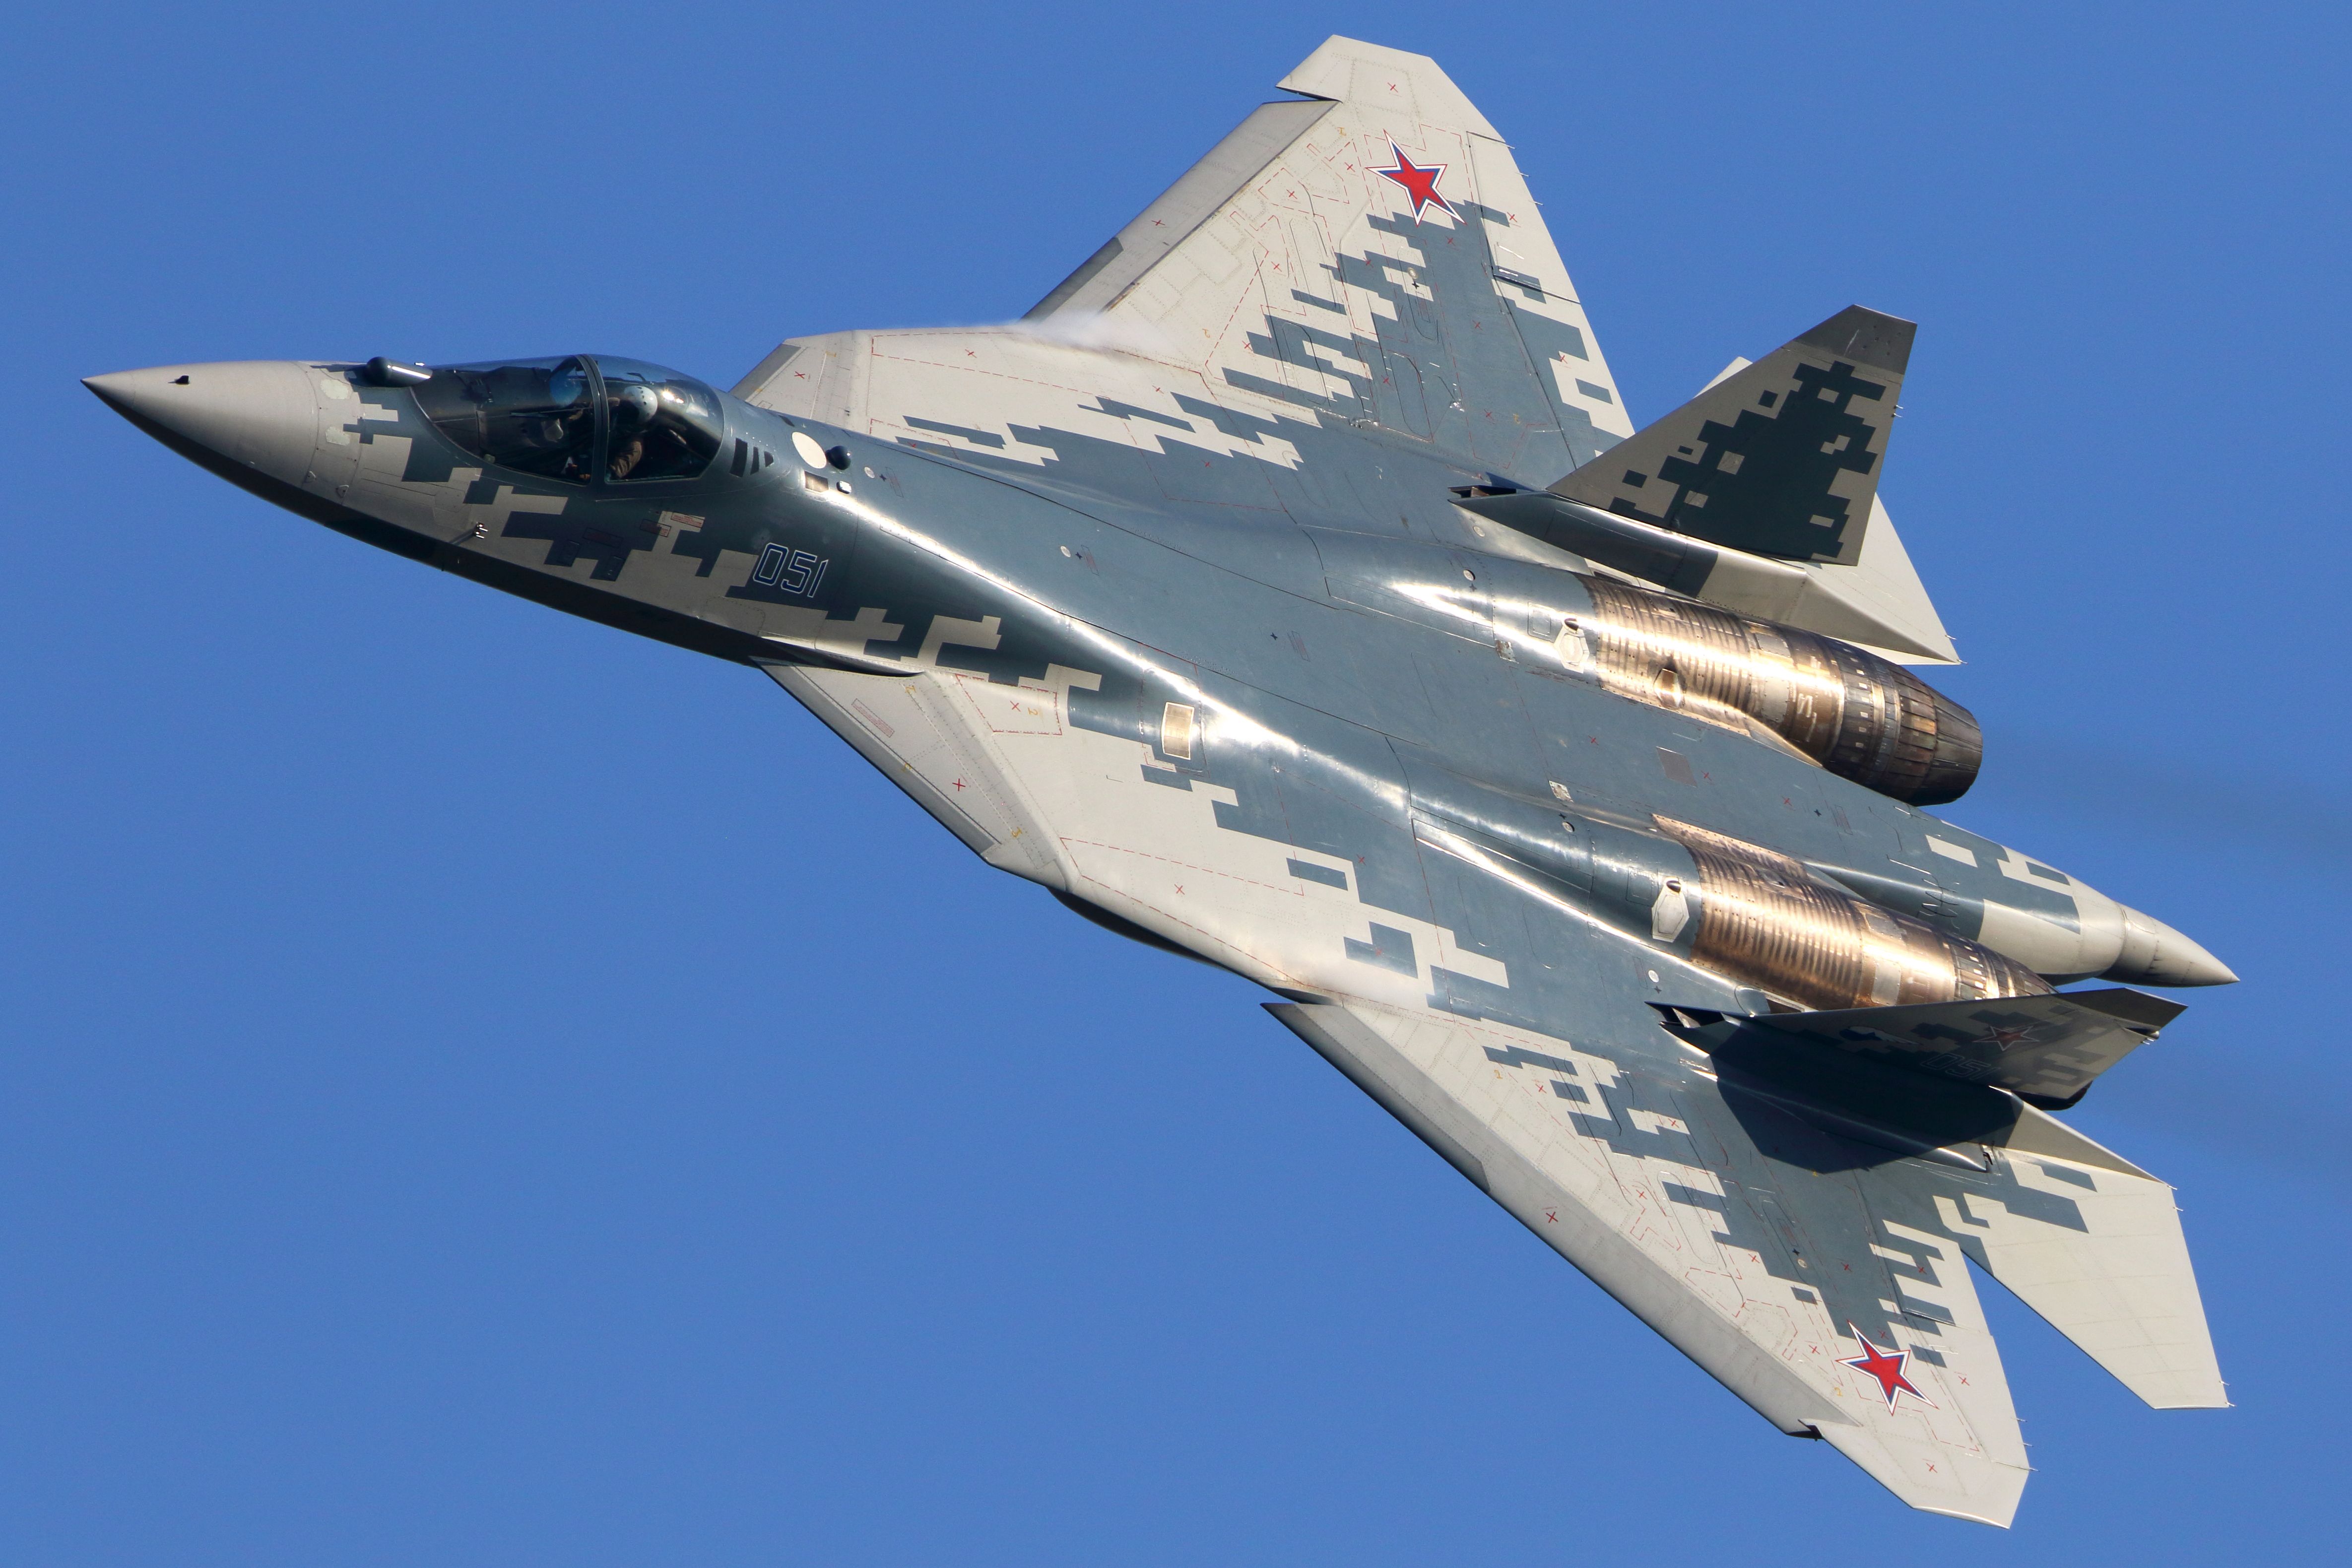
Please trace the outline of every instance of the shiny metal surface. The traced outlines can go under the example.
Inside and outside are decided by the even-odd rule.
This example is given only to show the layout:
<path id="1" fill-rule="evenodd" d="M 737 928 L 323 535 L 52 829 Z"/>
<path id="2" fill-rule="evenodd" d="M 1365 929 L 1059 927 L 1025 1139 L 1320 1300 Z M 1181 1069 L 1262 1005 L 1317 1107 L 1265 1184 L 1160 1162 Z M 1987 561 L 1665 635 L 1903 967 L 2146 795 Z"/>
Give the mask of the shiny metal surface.
<path id="1" fill-rule="evenodd" d="M 1843 642 L 1600 577 L 1589 577 L 1593 610 L 1561 633 L 1569 662 L 1579 661 L 1573 642 L 1580 637 L 1593 674 L 1613 692 L 1744 730 L 1753 720 L 1831 772 L 1910 805 L 1936 805 L 1957 799 L 1973 784 L 1981 763 L 1981 732 L 1972 715 L 1900 667 Z"/>
<path id="2" fill-rule="evenodd" d="M 1696 862 L 1697 924 L 1691 952 L 1693 962 L 1808 1010 L 1827 1010 L 2050 994 L 2053 988 L 2042 977 L 1997 952 L 1825 885 L 1811 877 L 1797 860 L 1691 825 L 1658 818 L 1660 830 L 1684 846 Z"/>
<path id="3" fill-rule="evenodd" d="M 391 361 L 384 356 L 375 356 L 368 361 L 364 368 L 364 375 L 373 384 L 385 387 L 413 386 L 425 384 L 432 379 L 433 371 L 422 364 Z"/>

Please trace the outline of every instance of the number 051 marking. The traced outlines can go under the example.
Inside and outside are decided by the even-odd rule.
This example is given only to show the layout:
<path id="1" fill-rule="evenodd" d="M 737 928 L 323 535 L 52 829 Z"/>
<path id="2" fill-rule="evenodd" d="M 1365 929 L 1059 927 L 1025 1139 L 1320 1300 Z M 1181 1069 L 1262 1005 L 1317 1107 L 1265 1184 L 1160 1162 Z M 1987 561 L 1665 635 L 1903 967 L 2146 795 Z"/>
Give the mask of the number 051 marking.
<path id="1" fill-rule="evenodd" d="M 789 594 L 814 597 L 829 565 L 829 558 L 820 558 L 806 551 L 787 549 L 772 542 L 764 549 L 752 575 L 752 582 L 762 586 L 781 586 Z"/>

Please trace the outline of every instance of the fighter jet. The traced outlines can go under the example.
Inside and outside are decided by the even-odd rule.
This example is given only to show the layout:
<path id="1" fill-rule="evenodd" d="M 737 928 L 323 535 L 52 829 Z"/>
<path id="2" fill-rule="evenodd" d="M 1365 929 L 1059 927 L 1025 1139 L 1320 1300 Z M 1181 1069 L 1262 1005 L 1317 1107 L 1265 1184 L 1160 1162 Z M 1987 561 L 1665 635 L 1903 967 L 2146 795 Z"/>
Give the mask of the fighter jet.
<path id="1" fill-rule="evenodd" d="M 729 391 L 653 363 L 597 353 L 430 367 L 391 358 L 176 365 L 91 377 L 89 387 L 145 433 L 254 494 L 358 540 L 515 595 L 764 672 L 978 855 L 1115 932 L 1245 975 L 1276 998 L 1266 1009 L 1508 1214 L 1787 1435 L 1825 1442 L 1916 1508 L 2006 1525 L 2029 1470 L 2010 1391 L 1968 1265 L 1996 1277 L 2152 1406 L 2227 1404 L 2170 1187 L 2056 1116 L 2183 1009 L 2137 989 L 2233 981 L 2197 942 L 2047 863 L 1930 813 L 1969 789 L 1983 749 L 1975 719 L 1913 671 L 1958 657 L 1876 492 L 1915 327 L 1876 310 L 1844 308 L 1637 432 L 1538 209 L 1501 136 L 1432 59 L 1334 37 L 1195 165 L 1012 325 L 846 331 L 785 341 Z"/>

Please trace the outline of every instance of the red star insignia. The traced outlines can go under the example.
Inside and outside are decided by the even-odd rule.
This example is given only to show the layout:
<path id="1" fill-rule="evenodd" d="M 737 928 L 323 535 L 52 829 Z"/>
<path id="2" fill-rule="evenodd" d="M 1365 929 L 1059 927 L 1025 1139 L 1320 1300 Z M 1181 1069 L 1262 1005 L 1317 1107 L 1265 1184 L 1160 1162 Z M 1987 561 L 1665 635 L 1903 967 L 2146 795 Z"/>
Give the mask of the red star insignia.
<path id="1" fill-rule="evenodd" d="M 1393 167 L 1371 171 L 1402 186 L 1412 200 L 1415 220 L 1419 220 L 1427 206 L 1435 205 L 1454 217 L 1459 216 L 1435 188 L 1445 171 L 1446 165 L 1440 163 L 1425 167 L 1415 166 L 1391 141 L 1391 153 L 1396 161 Z"/>
<path id="2" fill-rule="evenodd" d="M 1979 1043 L 1994 1045 L 1998 1049 L 2004 1051 L 2022 1044 L 2034 1043 L 2039 1038 L 2036 1030 L 2031 1026 L 2021 1027 L 1993 1026 L 1979 1038 Z"/>
<path id="3" fill-rule="evenodd" d="M 1906 1370 L 1910 1352 L 1906 1350 L 1878 1348 L 1850 1321 L 1849 1325 L 1866 1353 L 1863 1356 L 1842 1360 L 1840 1363 L 1859 1370 L 1877 1381 L 1891 1413 L 1895 1408 L 1899 1394 L 1907 1392 L 1931 1408 L 1937 1407 L 1906 1378 Z"/>

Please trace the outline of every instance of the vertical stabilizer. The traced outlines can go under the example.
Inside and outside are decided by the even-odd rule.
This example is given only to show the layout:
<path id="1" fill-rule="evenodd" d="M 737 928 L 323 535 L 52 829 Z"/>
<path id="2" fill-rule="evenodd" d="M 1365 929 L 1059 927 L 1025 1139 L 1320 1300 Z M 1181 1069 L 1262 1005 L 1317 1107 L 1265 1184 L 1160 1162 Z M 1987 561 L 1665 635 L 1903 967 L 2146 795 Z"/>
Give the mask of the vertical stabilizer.
<path id="1" fill-rule="evenodd" d="M 1852 566 L 1859 561 L 1916 327 L 1909 321 L 1853 305 L 1762 359 L 1717 379 L 1696 397 L 1550 486 L 1552 493 L 1698 541 L 1784 561 Z"/>

